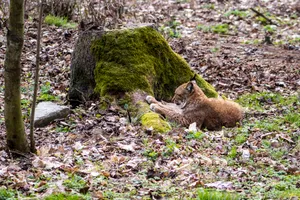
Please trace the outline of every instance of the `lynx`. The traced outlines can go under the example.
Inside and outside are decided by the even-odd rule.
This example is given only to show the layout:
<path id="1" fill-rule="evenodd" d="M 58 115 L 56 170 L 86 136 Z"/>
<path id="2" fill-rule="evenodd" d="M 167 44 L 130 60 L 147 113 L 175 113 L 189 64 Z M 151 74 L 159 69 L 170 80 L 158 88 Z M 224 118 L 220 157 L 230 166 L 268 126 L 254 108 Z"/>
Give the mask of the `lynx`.
<path id="1" fill-rule="evenodd" d="M 169 119 L 178 123 L 184 126 L 189 126 L 190 123 L 196 122 L 198 129 L 221 130 L 223 126 L 226 127 L 233 127 L 240 123 L 243 117 L 243 111 L 241 106 L 236 103 L 232 101 L 215 98 L 208 98 L 196 83 L 195 81 L 191 81 L 181 85 L 175 90 L 175 94 L 172 100 L 174 103 L 159 102 L 155 98 L 151 96 L 147 96 L 146 100 L 150 105 L 150 109 L 155 112 L 161 114 L 165 116 Z"/>

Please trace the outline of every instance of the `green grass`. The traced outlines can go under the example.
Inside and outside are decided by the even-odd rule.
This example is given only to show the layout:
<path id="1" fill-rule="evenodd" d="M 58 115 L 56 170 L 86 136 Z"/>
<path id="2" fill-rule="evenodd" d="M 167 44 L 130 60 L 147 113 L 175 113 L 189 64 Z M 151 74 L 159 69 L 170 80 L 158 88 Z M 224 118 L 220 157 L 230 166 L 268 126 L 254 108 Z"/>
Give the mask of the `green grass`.
<path id="1" fill-rule="evenodd" d="M 229 31 L 229 25 L 227 24 L 218 24 L 216 25 L 208 26 L 202 25 L 198 25 L 197 28 L 198 29 L 204 32 L 209 32 L 217 34 L 227 34 Z"/>
<path id="2" fill-rule="evenodd" d="M 208 26 L 198 25 L 197 27 L 198 29 L 203 31 L 204 32 L 211 32 L 217 34 L 227 34 L 229 30 L 229 25 L 227 24 L 218 24 L 216 25 Z"/>
<path id="3" fill-rule="evenodd" d="M 65 186 L 68 188 L 73 189 L 80 189 L 86 187 L 86 183 L 87 184 L 85 180 L 81 177 L 75 174 L 71 176 L 71 178 L 64 181 L 63 184 Z"/>
<path id="4" fill-rule="evenodd" d="M 49 82 L 46 82 L 45 84 L 41 86 L 40 90 L 40 94 L 38 98 L 39 101 L 57 101 L 58 99 L 59 98 L 51 94 L 51 87 Z"/>
<path id="5" fill-rule="evenodd" d="M 205 4 L 201 7 L 203 8 L 210 9 L 210 10 L 214 10 L 215 8 L 215 4 Z"/>
<path id="6" fill-rule="evenodd" d="M 268 25 L 264 26 L 264 28 L 265 32 L 270 33 L 272 34 L 276 32 L 276 26 L 274 25 Z"/>
<path id="7" fill-rule="evenodd" d="M 86 196 L 73 194 L 63 193 L 59 193 L 55 194 L 52 194 L 46 197 L 44 200 L 89 200 L 92 198 L 87 195 Z"/>
<path id="8" fill-rule="evenodd" d="M 284 116 L 284 121 L 291 124 L 293 126 L 295 126 L 295 128 L 300 128 L 300 115 L 299 111 L 295 111 L 297 112 L 290 112 L 285 115 Z"/>
<path id="9" fill-rule="evenodd" d="M 162 155 L 166 157 L 172 155 L 175 149 L 175 148 L 179 148 L 179 146 L 180 145 L 176 144 L 176 142 L 171 139 L 167 139 L 166 142 L 166 147 L 165 145 L 163 153 Z"/>
<path id="10" fill-rule="evenodd" d="M 228 157 L 234 159 L 232 158 L 236 158 L 237 154 L 237 147 L 235 146 L 234 145 L 228 153 Z"/>
<path id="11" fill-rule="evenodd" d="M 238 200 L 239 198 L 240 197 L 236 194 L 227 192 L 213 190 L 205 189 L 200 189 L 198 192 L 197 198 L 195 199 L 200 200 Z"/>
<path id="12" fill-rule="evenodd" d="M 179 30 L 178 31 L 178 26 L 180 26 L 180 22 L 179 22 L 175 20 L 171 20 L 169 21 L 163 26 L 159 28 L 159 31 L 162 32 L 162 33 L 167 35 L 172 38 L 180 38 L 181 36 L 181 34 Z"/>
<path id="13" fill-rule="evenodd" d="M 54 25 L 58 27 L 72 28 L 76 28 L 77 26 L 77 24 L 72 22 L 68 22 L 67 18 L 59 17 L 51 15 L 47 15 L 45 18 L 44 22 L 49 25 Z"/>
<path id="14" fill-rule="evenodd" d="M 283 106 L 290 106 L 293 104 L 297 104 L 299 105 L 298 97 L 296 95 L 292 95 L 288 97 L 285 97 L 278 93 L 262 92 L 260 93 L 254 93 L 242 95 L 242 96 L 238 98 L 237 102 L 243 106 L 244 107 L 248 107 L 248 108 L 260 111 L 264 111 L 266 105 L 278 104 L 280 107 Z"/>
<path id="15" fill-rule="evenodd" d="M 2 189 L 1 187 L 0 192 L 0 200 L 16 200 L 18 199 L 14 197 L 16 197 L 16 192 L 12 190 L 8 189 Z"/>
<path id="16" fill-rule="evenodd" d="M 151 149 L 146 149 L 143 153 L 143 155 L 154 161 L 157 159 L 158 155 L 158 154 L 155 150 Z"/>
<path id="17" fill-rule="evenodd" d="M 235 10 L 231 10 L 233 11 L 229 11 L 224 14 L 225 17 L 230 17 L 228 16 L 232 15 L 236 16 L 240 18 L 244 18 L 250 15 L 249 14 L 249 13 L 245 11 Z"/>
<path id="18" fill-rule="evenodd" d="M 201 140 L 204 136 L 205 138 L 205 134 L 204 134 L 200 131 L 196 131 L 198 132 L 189 132 L 186 137 L 188 139 L 194 139 Z"/>

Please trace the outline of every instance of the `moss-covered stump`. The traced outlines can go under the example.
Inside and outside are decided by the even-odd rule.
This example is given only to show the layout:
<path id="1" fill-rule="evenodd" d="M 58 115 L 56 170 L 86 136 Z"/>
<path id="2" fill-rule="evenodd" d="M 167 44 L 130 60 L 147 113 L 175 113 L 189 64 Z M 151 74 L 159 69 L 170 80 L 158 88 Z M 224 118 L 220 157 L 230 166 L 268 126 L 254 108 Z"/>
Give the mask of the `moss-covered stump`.
<path id="1" fill-rule="evenodd" d="M 150 27 L 141 27 L 141 28 L 121 30 L 109 32 L 105 34 L 99 39 L 93 41 L 91 47 L 93 55 L 96 60 L 95 76 L 96 86 L 94 91 L 102 96 L 109 94 L 116 94 L 128 92 L 140 89 L 154 96 L 158 99 L 170 100 L 176 88 L 181 84 L 188 81 L 193 77 L 194 73 L 184 59 L 173 51 L 160 33 Z M 215 97 L 217 94 L 212 86 L 199 76 L 197 76 L 197 82 L 208 97 Z"/>
<path id="2" fill-rule="evenodd" d="M 69 101 L 72 106 L 76 106 L 85 102 L 92 99 L 93 97 L 95 85 L 94 72 L 96 62 L 92 54 L 90 49 L 92 40 L 99 39 L 105 33 L 102 31 L 86 31 L 81 34 L 78 39 L 75 45 L 75 48 L 72 55 L 71 68 L 71 76 L 69 92 Z"/>
<path id="3" fill-rule="evenodd" d="M 172 50 L 161 34 L 154 29 L 148 26 L 104 32 L 87 31 L 81 34 L 76 44 L 72 59 L 71 70 L 71 81 L 69 93 L 70 103 L 74 106 L 89 100 L 95 97 L 112 97 L 119 100 L 118 102 L 128 103 L 128 97 L 137 91 L 143 91 L 143 94 L 138 99 L 133 101 L 133 107 L 142 108 L 134 103 L 142 100 L 146 94 L 153 95 L 156 99 L 161 100 L 169 101 L 173 95 L 176 88 L 183 83 L 188 81 L 194 76 L 194 72 L 190 68 L 186 61 Z M 170 129 L 170 126 L 155 114 L 148 109 L 141 118 L 142 124 L 147 127 L 152 127 L 159 132 L 164 132 Z M 216 98 L 217 94 L 213 87 L 197 74 L 196 79 L 198 84 L 207 96 Z M 139 115 L 142 111 L 138 111 Z"/>

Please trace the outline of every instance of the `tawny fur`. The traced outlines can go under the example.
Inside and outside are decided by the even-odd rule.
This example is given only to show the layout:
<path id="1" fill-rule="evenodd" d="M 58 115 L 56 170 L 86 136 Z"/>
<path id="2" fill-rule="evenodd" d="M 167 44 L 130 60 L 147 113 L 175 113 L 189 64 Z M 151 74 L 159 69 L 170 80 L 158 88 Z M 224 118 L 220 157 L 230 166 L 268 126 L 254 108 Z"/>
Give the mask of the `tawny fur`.
<path id="1" fill-rule="evenodd" d="M 199 129 L 217 130 L 221 130 L 223 126 L 226 127 L 233 127 L 240 123 L 243 118 L 243 110 L 236 102 L 221 99 L 213 98 L 208 98 L 198 86 L 194 81 L 190 81 L 181 85 L 175 90 L 175 94 L 172 100 L 176 103 L 164 103 L 157 101 L 154 97 L 148 96 L 147 99 L 148 103 L 151 103 L 150 107 L 153 111 L 166 116 L 167 118 L 176 122 L 184 126 L 189 126 L 190 123 L 196 122 Z"/>

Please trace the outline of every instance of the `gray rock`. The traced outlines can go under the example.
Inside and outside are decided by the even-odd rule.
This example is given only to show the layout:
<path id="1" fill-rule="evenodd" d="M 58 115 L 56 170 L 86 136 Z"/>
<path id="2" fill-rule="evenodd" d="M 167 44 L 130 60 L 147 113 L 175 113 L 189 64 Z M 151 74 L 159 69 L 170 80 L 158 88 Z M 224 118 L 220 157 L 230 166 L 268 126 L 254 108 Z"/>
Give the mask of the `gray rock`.
<path id="1" fill-rule="evenodd" d="M 52 102 L 42 102 L 38 104 L 35 111 L 34 126 L 37 127 L 41 127 L 46 126 L 56 119 L 58 119 L 65 118 L 70 112 L 70 108 L 66 106 L 61 106 L 56 104 Z"/>

